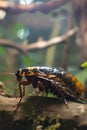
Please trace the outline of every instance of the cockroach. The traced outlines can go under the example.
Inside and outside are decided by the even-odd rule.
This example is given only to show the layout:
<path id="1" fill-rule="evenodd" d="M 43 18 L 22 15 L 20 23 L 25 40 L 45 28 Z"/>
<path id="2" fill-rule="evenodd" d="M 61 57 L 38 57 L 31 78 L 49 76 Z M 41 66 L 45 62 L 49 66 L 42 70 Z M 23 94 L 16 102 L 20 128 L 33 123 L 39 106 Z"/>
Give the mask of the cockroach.
<path id="1" fill-rule="evenodd" d="M 71 98 L 75 98 L 76 100 L 80 100 L 85 99 L 81 96 L 84 95 L 85 90 L 80 81 L 75 77 L 61 68 L 56 69 L 56 68 L 41 66 L 43 67 L 34 66 L 36 67 L 29 67 L 22 69 L 17 70 L 17 72 L 15 74 L 17 79 L 20 92 L 20 99 L 19 103 L 21 102 L 22 98 L 25 94 L 25 86 L 31 84 L 34 88 L 38 88 L 40 92 L 45 92 L 46 94 L 46 96 L 50 93 L 58 97 L 61 97 L 64 101 L 67 107 L 67 103 L 66 99 L 67 97 Z M 23 86 L 23 90 L 22 88 Z"/>

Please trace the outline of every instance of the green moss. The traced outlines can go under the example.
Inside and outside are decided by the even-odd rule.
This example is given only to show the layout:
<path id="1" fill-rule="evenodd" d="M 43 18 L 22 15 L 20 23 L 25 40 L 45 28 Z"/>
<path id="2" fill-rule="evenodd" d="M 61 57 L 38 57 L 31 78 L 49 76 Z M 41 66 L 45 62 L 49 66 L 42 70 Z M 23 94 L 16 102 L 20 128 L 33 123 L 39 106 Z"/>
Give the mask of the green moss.
<path id="1" fill-rule="evenodd" d="M 44 130 L 42 129 L 47 130 L 58 130 L 58 129 L 61 125 L 59 122 L 59 118 L 58 118 L 51 116 L 50 117 L 46 116 L 38 116 L 35 120 L 34 118 L 33 127 L 34 129 L 37 130 Z"/>

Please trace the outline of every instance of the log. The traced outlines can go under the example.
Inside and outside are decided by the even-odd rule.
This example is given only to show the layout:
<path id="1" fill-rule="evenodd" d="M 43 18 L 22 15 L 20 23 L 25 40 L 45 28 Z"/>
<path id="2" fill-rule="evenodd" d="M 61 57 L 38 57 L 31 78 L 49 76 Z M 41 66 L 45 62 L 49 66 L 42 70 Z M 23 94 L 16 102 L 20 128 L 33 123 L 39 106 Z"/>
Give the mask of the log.
<path id="1" fill-rule="evenodd" d="M 4 96 L 0 95 L 0 130 L 59 130 L 80 130 L 87 129 L 87 104 L 71 101 L 67 101 L 68 103 L 69 108 L 67 108 L 61 98 L 48 97 L 36 96 L 32 96 L 24 97 L 16 111 L 15 110 L 20 99 L 9 96 L 8 97 L 3 95 Z"/>

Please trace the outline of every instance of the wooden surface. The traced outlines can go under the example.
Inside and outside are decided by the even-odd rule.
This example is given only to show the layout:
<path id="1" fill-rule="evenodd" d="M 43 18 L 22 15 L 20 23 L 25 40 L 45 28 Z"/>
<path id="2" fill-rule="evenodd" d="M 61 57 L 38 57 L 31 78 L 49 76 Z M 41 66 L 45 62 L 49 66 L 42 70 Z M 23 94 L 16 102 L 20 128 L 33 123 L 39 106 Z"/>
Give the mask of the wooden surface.
<path id="1" fill-rule="evenodd" d="M 64 102 L 60 99 L 46 97 L 34 96 L 27 97 L 23 99 L 17 111 L 15 111 L 17 103 L 18 103 L 19 99 L 20 98 L 14 98 L 10 97 L 0 96 L 0 130 L 38 130 L 48 130 L 52 128 L 55 130 L 60 129 L 58 130 L 63 130 L 67 129 L 68 130 L 82 130 L 87 129 L 87 104 L 83 104 L 75 102 L 69 101 L 68 100 L 68 105 L 69 109 L 65 106 Z M 52 123 L 49 123 L 50 122 Z"/>

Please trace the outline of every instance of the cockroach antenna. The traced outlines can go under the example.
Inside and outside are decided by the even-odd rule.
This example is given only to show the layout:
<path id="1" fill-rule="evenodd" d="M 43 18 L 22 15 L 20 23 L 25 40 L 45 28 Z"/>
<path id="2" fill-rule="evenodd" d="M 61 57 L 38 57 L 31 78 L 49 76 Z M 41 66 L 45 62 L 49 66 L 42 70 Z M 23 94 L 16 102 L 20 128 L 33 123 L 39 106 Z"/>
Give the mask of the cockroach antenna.
<path id="1" fill-rule="evenodd" d="M 1 74 L 4 75 L 15 75 L 15 73 L 13 72 L 0 72 L 0 76 Z"/>

